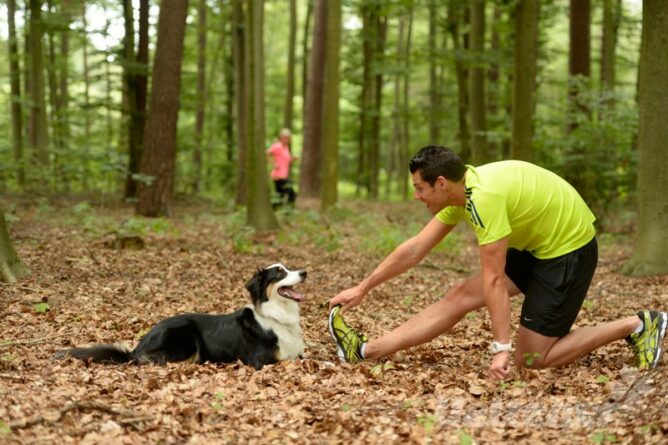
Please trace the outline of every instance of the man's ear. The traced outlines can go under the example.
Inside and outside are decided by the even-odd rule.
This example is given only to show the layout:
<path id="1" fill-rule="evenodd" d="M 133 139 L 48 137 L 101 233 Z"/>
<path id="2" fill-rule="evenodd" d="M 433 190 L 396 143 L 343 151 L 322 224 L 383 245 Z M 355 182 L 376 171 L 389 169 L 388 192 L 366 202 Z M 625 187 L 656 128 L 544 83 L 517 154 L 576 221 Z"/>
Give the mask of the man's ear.
<path id="1" fill-rule="evenodd" d="M 447 180 L 444 176 L 438 176 L 435 183 L 435 186 L 439 186 L 441 189 L 442 190 L 446 189 L 448 185 L 448 181 Z"/>

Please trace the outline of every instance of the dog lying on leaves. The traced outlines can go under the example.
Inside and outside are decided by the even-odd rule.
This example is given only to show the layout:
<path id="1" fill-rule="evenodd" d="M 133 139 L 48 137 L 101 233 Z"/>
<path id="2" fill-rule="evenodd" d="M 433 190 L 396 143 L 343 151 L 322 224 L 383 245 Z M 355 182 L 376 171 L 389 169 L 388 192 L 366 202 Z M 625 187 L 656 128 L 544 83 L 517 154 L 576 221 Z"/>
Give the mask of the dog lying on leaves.
<path id="1" fill-rule="evenodd" d="M 279 263 L 258 270 L 245 286 L 253 303 L 231 314 L 221 315 L 195 314 L 181 314 L 159 321 L 142 339 L 133 351 L 121 344 L 101 344 L 87 347 L 64 350 L 56 354 L 56 358 L 72 357 L 89 362 L 106 363 L 119 363 L 134 362 L 138 364 L 175 362 L 189 360 L 196 363 L 211 362 L 229 363 L 239 360 L 260 370 L 264 365 L 287 359 L 294 359 L 303 355 L 304 347 L 300 323 L 299 305 L 305 298 L 292 287 L 306 280 L 307 272 L 302 270 L 292 271 Z"/>

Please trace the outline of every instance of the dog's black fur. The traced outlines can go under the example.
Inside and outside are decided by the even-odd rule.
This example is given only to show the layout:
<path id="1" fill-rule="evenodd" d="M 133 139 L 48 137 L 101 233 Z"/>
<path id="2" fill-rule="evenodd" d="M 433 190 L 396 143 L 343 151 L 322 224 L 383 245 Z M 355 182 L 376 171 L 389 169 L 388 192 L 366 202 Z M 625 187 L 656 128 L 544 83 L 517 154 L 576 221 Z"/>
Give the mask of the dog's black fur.
<path id="1" fill-rule="evenodd" d="M 253 304 L 230 314 L 222 315 L 192 314 L 182 314 L 165 319 L 156 324 L 140 341 L 134 350 L 119 344 L 102 344 L 84 348 L 75 348 L 62 351 L 56 354 L 57 358 L 73 357 L 81 360 L 103 363 L 163 363 L 191 360 L 197 363 L 210 362 L 234 362 L 239 360 L 258 369 L 265 365 L 285 359 L 293 359 L 304 354 L 299 321 L 299 304 L 304 298 L 291 287 L 303 282 L 307 275 L 306 271 L 290 271 L 281 264 L 276 264 L 260 270 L 245 284 Z"/>

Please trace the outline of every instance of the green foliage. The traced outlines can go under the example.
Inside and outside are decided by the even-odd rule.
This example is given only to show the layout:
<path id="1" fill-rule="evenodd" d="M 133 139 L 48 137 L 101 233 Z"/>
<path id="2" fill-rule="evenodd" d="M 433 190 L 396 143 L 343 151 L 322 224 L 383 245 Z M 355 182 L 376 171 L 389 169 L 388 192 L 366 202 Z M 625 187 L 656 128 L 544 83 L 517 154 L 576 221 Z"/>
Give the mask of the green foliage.
<path id="1" fill-rule="evenodd" d="M 7 435 L 11 433 L 11 429 L 9 425 L 2 420 L 0 420 L 0 435 Z"/>
<path id="2" fill-rule="evenodd" d="M 604 375 L 599 375 L 596 379 L 596 383 L 600 384 L 604 384 L 610 381 L 610 379 L 608 376 Z"/>
<path id="3" fill-rule="evenodd" d="M 599 431 L 591 435 L 591 439 L 592 443 L 597 444 L 606 444 L 613 443 L 617 442 L 617 438 L 615 434 L 608 433 L 604 431 Z"/>
<path id="4" fill-rule="evenodd" d="M 170 230 L 170 225 L 169 220 L 163 217 L 157 218 L 130 217 L 122 223 L 118 231 L 124 235 L 129 235 L 144 236 L 149 233 L 164 234 Z M 175 229 L 171 233 L 176 234 Z"/>
<path id="5" fill-rule="evenodd" d="M 212 408 L 217 411 L 221 411 L 224 407 L 223 401 L 225 397 L 225 395 L 223 391 L 217 391 L 214 395 L 214 400 L 211 404 Z"/>
<path id="6" fill-rule="evenodd" d="M 460 429 L 456 431 L 456 432 L 458 439 L 460 445 L 469 445 L 473 444 L 473 437 L 468 433 L 464 430 Z"/>
<path id="7" fill-rule="evenodd" d="M 45 313 L 49 311 L 51 307 L 51 305 L 45 302 L 41 302 L 33 305 L 33 310 L 37 313 Z"/>
<path id="8" fill-rule="evenodd" d="M 418 425 L 422 427 L 426 434 L 430 434 L 437 422 L 437 418 L 435 415 L 427 413 L 420 413 L 417 418 Z"/>
<path id="9" fill-rule="evenodd" d="M 528 352 L 523 354 L 523 358 L 525 362 L 526 366 L 531 367 L 536 359 L 541 357 L 541 354 L 537 352 Z"/>

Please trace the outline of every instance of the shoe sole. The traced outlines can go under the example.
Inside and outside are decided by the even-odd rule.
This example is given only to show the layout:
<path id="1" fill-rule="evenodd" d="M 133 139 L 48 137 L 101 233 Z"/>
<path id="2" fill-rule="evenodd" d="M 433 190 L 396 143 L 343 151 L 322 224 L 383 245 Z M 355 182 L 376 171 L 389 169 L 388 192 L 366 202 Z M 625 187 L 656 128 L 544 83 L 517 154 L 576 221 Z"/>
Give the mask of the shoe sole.
<path id="1" fill-rule="evenodd" d="M 661 358 L 663 351 L 663 342 L 665 335 L 666 331 L 666 327 L 668 323 L 668 314 L 664 312 L 660 312 L 659 315 L 661 317 L 660 330 L 658 341 L 657 349 L 657 355 L 651 366 L 652 369 L 657 366 Z"/>
<path id="2" fill-rule="evenodd" d="M 333 318 L 334 310 L 331 310 L 328 319 L 328 328 L 330 335 L 334 341 L 336 345 L 337 351 L 337 355 L 341 361 L 346 361 L 344 352 L 340 346 L 338 340 L 335 335 L 333 329 Z"/>

